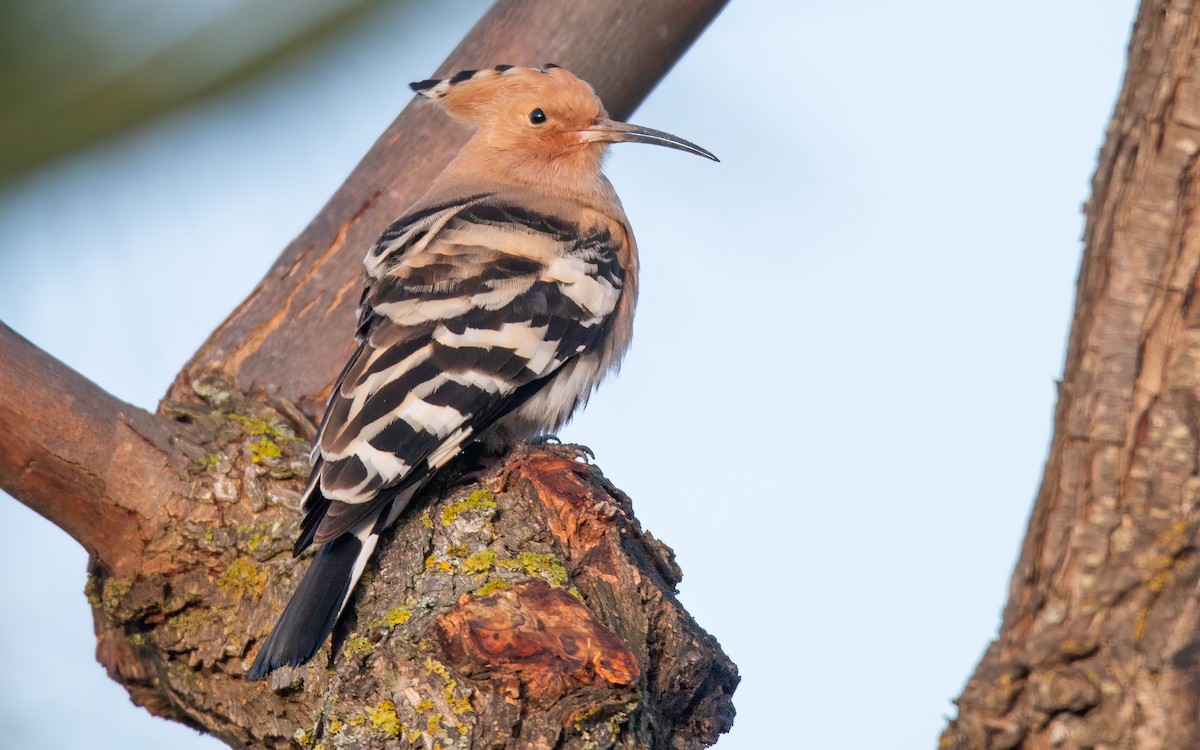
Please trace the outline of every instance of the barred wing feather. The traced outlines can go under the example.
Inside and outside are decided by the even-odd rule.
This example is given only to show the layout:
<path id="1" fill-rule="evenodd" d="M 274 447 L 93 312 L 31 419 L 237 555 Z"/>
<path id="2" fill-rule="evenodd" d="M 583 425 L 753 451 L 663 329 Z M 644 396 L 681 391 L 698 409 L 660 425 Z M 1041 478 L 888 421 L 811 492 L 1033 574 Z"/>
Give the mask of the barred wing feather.
<path id="1" fill-rule="evenodd" d="M 597 214 L 576 226 L 513 196 L 482 195 L 420 211 L 395 223 L 369 252 L 366 264 L 370 281 L 360 313 L 360 345 L 335 388 L 315 447 L 314 479 L 306 493 L 304 530 L 298 550 L 314 541 L 320 545 L 352 530 L 402 490 L 418 484 L 456 455 L 466 443 L 524 402 L 568 362 L 598 347 L 608 331 L 622 288 L 623 274 L 611 225 Z"/>

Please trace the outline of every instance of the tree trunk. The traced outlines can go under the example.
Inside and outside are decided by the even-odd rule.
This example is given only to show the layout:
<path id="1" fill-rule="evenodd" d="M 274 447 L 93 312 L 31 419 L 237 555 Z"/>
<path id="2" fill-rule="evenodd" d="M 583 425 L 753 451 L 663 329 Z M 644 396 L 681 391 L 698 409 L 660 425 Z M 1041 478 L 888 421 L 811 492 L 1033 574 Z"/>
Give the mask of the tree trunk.
<path id="1" fill-rule="evenodd" d="M 93 608 L 100 660 L 140 706 L 224 739 L 230 746 L 563 748 L 704 747 L 732 724 L 736 668 L 673 597 L 680 574 L 668 549 L 639 527 L 627 499 L 574 447 L 526 448 L 470 478 L 444 473 L 384 539 L 332 641 L 306 666 L 274 673 L 270 683 L 246 683 L 243 671 L 308 565 L 288 554 L 298 529 L 297 500 L 308 472 L 308 442 L 334 377 L 350 351 L 364 250 L 442 168 L 466 136 L 431 108 L 409 108 L 388 129 L 321 213 L 179 375 L 156 416 L 122 403 L 0 324 L 0 486 L 72 534 L 93 556 L 88 596 Z M 649 2 L 509 0 L 495 6 L 437 72 L 499 64 L 561 63 L 593 83 L 615 117 L 625 117 L 719 11 L 723 0 Z"/>
<path id="2" fill-rule="evenodd" d="M 942 734 L 940 748 L 1180 748 L 1200 746 L 1200 560 L 1196 553 L 1200 516 L 1200 308 L 1194 296 L 1200 281 L 1200 4 L 1192 0 L 1144 0 L 1134 28 L 1125 83 L 1101 155 L 1087 212 L 1086 248 L 1078 282 L 1076 307 L 1049 460 L 1014 577 L 1000 632 L 958 700 L 959 714 Z"/>

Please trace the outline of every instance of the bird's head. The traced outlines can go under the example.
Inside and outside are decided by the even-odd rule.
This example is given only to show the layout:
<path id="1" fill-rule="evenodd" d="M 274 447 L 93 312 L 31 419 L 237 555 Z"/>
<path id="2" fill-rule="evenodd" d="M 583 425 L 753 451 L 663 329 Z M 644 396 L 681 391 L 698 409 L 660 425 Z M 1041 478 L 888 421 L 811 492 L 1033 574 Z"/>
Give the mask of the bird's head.
<path id="1" fill-rule="evenodd" d="M 474 144 L 507 164 L 563 172 L 598 172 L 607 144 L 619 142 L 641 142 L 667 146 L 716 160 L 715 156 L 701 147 L 670 134 L 611 120 L 592 87 L 565 69 L 555 65 L 534 68 L 500 65 L 490 69 L 462 71 L 447 79 L 433 79 L 409 84 L 415 92 L 442 105 L 449 114 L 475 128 Z"/>

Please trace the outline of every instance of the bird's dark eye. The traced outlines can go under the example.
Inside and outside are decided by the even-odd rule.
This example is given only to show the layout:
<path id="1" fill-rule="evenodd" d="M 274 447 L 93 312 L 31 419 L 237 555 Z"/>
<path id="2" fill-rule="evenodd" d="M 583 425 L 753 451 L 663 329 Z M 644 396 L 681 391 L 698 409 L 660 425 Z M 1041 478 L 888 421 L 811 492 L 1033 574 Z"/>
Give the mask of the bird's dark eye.
<path id="1" fill-rule="evenodd" d="M 539 125 L 545 123 L 547 119 L 547 116 L 541 108 L 536 108 L 530 113 L 529 118 L 530 122 L 535 125 Z"/>

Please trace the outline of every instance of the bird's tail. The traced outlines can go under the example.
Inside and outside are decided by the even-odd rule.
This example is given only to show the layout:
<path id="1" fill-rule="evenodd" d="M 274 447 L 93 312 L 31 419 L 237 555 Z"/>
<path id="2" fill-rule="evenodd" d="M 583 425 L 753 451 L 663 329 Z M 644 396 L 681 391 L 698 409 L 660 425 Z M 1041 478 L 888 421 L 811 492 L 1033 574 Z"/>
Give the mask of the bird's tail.
<path id="1" fill-rule="evenodd" d="M 317 553 L 305 575 L 247 673 L 248 680 L 259 680 L 278 667 L 299 665 L 312 658 L 332 631 L 378 541 L 379 532 L 372 518 L 370 523 L 363 524 L 357 533 L 346 533 L 325 544 Z"/>

